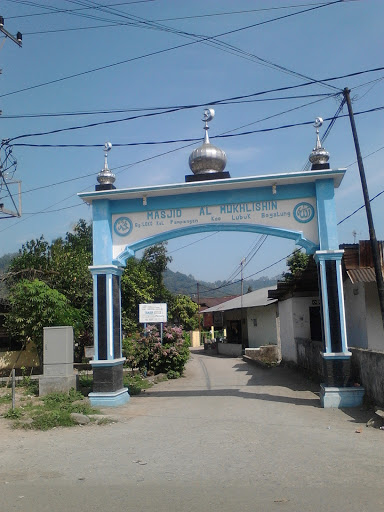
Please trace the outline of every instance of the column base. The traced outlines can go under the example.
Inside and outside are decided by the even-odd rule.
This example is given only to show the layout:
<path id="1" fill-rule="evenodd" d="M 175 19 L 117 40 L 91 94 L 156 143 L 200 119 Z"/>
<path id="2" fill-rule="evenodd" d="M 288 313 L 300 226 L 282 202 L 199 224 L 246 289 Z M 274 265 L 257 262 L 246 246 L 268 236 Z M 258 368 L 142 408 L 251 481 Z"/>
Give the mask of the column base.
<path id="1" fill-rule="evenodd" d="M 323 364 L 324 386 L 331 388 L 338 387 L 350 387 L 351 383 L 351 352 L 341 352 L 339 353 L 323 353 Z"/>
<path id="2" fill-rule="evenodd" d="M 364 387 L 328 387 L 322 383 L 320 386 L 320 400 L 322 408 L 340 408 L 359 407 L 362 405 L 365 392 Z"/>
<path id="3" fill-rule="evenodd" d="M 93 392 L 89 393 L 88 397 L 92 406 L 99 407 L 117 407 L 125 404 L 129 401 L 130 397 L 129 393 L 127 388 L 123 388 L 119 390 L 112 392 Z"/>

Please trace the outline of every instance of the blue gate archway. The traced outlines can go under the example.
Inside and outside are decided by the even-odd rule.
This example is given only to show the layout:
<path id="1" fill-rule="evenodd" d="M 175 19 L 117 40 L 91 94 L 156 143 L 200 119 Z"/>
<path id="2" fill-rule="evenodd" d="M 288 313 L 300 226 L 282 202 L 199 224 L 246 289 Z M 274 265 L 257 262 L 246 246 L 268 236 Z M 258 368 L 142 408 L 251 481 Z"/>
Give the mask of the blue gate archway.
<path id="1" fill-rule="evenodd" d="M 123 387 L 123 361 L 121 345 L 120 277 L 126 260 L 134 255 L 136 251 L 168 239 L 208 231 L 244 231 L 267 234 L 290 239 L 314 256 L 318 264 L 324 333 L 324 348 L 323 352 L 325 383 L 321 391 L 323 403 L 336 388 L 328 386 L 337 384 L 339 406 L 354 405 L 348 401 L 348 379 L 351 354 L 348 350 L 345 322 L 341 264 L 343 251 L 339 250 L 338 243 L 334 191 L 340 185 L 346 169 L 322 169 L 308 171 L 249 177 L 220 179 L 126 189 L 110 189 L 78 194 L 82 199 L 93 206 L 93 265 L 90 269 L 93 275 L 94 289 L 94 324 L 95 356 L 92 362 L 94 374 L 94 388 L 89 398 L 94 405 L 121 405 L 129 399 L 127 389 Z"/>

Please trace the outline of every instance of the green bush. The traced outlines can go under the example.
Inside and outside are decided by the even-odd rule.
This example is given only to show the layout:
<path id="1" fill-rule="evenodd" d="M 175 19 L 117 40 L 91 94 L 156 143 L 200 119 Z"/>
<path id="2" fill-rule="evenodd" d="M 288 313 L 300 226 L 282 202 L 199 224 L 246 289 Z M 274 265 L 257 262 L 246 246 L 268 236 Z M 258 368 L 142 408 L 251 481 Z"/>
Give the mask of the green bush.
<path id="1" fill-rule="evenodd" d="M 142 335 L 136 335 L 135 337 L 127 338 L 123 341 L 123 353 L 127 360 L 126 365 L 132 368 L 139 368 L 144 375 L 148 370 L 156 374 L 170 372 L 174 379 L 177 373 L 179 377 L 183 373 L 185 365 L 189 357 L 189 341 L 184 339 L 182 328 L 176 327 L 166 327 L 163 332 L 163 344 L 156 326 L 148 326 Z"/>
<path id="2" fill-rule="evenodd" d="M 153 356 L 151 364 L 151 369 L 156 373 L 163 373 L 167 374 L 168 378 L 176 378 L 176 374 L 182 375 L 185 365 L 188 360 L 190 354 L 189 349 L 189 342 L 184 339 L 182 329 L 178 327 L 169 327 L 164 330 L 163 339 L 163 344 L 156 343 L 153 348 Z M 174 376 L 170 377 L 169 374 Z"/>

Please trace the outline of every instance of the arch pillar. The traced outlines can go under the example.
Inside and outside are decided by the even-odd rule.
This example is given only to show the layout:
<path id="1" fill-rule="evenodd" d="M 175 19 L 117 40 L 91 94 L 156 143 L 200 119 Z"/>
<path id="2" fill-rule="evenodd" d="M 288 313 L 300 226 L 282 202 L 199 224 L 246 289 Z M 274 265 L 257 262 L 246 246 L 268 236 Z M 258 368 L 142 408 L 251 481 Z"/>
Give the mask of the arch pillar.
<path id="1" fill-rule="evenodd" d="M 129 399 L 128 389 L 123 387 L 123 365 L 125 358 L 122 357 L 121 306 L 121 281 L 122 269 L 114 265 L 98 265 L 89 267 L 93 277 L 94 317 L 94 343 L 95 351 L 94 358 L 91 362 L 93 373 L 93 391 L 88 395 L 92 406 L 115 406 L 125 404 Z"/>
<path id="2" fill-rule="evenodd" d="M 321 406 L 326 407 L 351 407 L 360 405 L 364 394 L 364 389 L 351 387 L 351 358 L 352 354 L 348 349 L 346 329 L 343 286 L 342 265 L 343 250 L 320 250 L 315 253 L 315 260 L 318 266 L 319 286 L 321 297 L 321 307 L 323 323 L 324 353 L 322 353 L 324 382 L 321 386 L 320 393 Z"/>

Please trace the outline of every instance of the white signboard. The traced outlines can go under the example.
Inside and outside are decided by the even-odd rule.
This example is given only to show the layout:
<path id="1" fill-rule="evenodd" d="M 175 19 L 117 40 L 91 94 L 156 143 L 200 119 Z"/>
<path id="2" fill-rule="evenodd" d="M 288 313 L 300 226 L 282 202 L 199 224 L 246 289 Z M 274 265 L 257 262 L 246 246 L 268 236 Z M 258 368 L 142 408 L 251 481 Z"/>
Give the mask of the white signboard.
<path id="1" fill-rule="evenodd" d="M 158 323 L 167 322 L 167 303 L 160 303 L 158 304 L 139 304 L 139 323 Z"/>
<path id="2" fill-rule="evenodd" d="M 186 207 L 150 210 L 112 215 L 113 237 L 113 253 L 115 258 L 128 245 L 157 234 L 191 226 L 200 226 L 210 224 L 228 224 L 241 225 L 248 224 L 274 227 L 302 232 L 304 237 L 318 245 L 318 237 L 316 199 L 312 197 L 298 199 L 276 200 L 220 204 L 208 206 Z"/>

